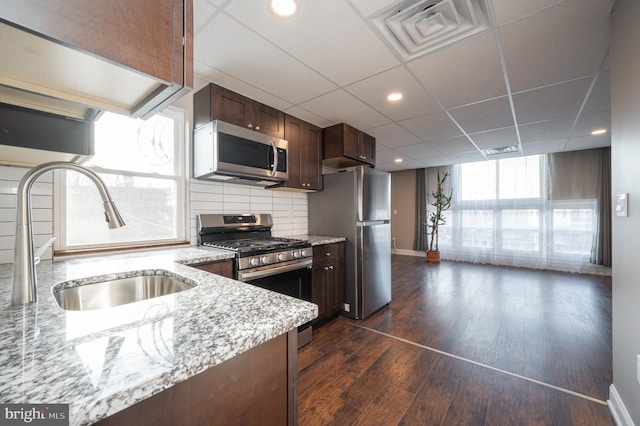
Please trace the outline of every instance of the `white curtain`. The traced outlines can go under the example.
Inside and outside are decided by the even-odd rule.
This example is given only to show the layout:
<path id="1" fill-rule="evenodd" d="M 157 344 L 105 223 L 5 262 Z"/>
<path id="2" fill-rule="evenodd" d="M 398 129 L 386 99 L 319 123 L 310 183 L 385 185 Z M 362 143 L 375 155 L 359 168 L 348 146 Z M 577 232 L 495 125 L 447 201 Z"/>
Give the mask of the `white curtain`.
<path id="1" fill-rule="evenodd" d="M 440 252 L 443 259 L 580 272 L 603 272 L 589 263 L 596 233 L 601 229 L 598 214 L 598 200 L 600 149 L 567 153 L 511 158 L 450 166 L 449 187 L 453 189 L 454 198 L 451 209 L 446 212 L 447 224 L 440 227 Z M 437 171 L 444 168 L 427 169 L 427 194 L 431 193 L 435 186 Z"/>

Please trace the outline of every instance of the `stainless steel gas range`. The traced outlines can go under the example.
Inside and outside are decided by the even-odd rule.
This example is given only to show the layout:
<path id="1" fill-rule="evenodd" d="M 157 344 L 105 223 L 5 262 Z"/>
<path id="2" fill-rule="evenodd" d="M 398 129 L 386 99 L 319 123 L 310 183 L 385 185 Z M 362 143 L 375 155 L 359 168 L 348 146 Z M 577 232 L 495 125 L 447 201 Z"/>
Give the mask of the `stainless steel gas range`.
<path id="1" fill-rule="evenodd" d="M 234 279 L 311 302 L 311 288 L 312 248 L 309 242 L 295 239 L 275 237 L 270 233 L 273 223 L 271 214 L 198 214 L 197 219 L 198 245 L 231 251 L 236 254 L 234 262 Z M 304 324 L 298 328 L 298 345 L 301 346 L 311 341 L 311 324 Z"/>

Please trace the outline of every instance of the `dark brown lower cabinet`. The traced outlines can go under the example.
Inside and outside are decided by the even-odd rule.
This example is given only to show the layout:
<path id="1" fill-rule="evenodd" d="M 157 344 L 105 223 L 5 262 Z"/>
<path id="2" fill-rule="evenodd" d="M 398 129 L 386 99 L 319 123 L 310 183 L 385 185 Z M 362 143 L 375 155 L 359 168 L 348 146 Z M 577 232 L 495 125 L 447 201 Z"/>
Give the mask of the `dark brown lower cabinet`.
<path id="1" fill-rule="evenodd" d="M 292 426 L 297 424 L 297 330 L 292 330 L 163 391 L 95 424 L 102 426 L 157 425 L 173 426 L 178 425 L 257 425 L 284 425 Z"/>
<path id="2" fill-rule="evenodd" d="M 229 278 L 233 278 L 233 261 L 234 260 L 230 259 L 225 260 L 210 262 L 188 265 L 190 266 L 204 271 L 209 272 Z"/>
<path id="3" fill-rule="evenodd" d="M 313 325 L 318 325 L 322 323 L 326 320 L 340 313 L 344 302 L 344 242 L 313 246 L 312 292 L 312 302 L 318 305 L 318 317 L 313 321 Z"/>

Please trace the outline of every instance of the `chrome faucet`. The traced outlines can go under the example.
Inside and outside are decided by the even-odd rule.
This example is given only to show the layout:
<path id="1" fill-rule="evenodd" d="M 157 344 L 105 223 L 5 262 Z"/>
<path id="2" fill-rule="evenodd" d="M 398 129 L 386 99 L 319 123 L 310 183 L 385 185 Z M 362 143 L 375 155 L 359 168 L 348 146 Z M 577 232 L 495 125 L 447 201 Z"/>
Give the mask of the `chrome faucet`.
<path id="1" fill-rule="evenodd" d="M 42 174 L 57 169 L 67 169 L 79 172 L 87 176 L 96 186 L 102 199 L 106 220 L 110 229 L 122 227 L 124 223 L 104 183 L 96 173 L 78 164 L 67 162 L 48 162 L 35 167 L 28 171 L 20 181 L 17 192 L 17 205 L 16 228 L 11 305 L 16 306 L 31 303 L 37 301 L 37 277 L 35 272 L 34 249 L 32 230 L 31 205 L 31 190 L 34 183 Z"/>

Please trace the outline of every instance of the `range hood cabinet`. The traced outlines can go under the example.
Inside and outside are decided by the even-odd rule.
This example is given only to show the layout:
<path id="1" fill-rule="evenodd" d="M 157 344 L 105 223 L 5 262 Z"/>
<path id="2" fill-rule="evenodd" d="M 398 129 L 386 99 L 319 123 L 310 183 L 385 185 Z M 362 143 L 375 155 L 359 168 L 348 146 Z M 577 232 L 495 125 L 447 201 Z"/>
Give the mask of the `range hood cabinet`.
<path id="1" fill-rule="evenodd" d="M 0 103 L 0 165 L 8 165 L 30 167 L 51 161 L 66 161 L 82 163 L 94 154 L 94 134 L 92 121 L 72 119 L 58 115 L 14 106 Z"/>

